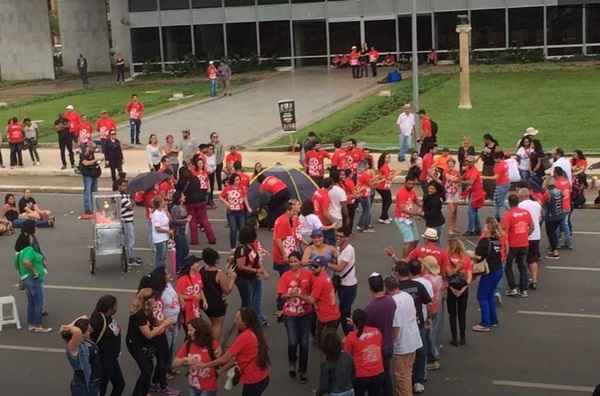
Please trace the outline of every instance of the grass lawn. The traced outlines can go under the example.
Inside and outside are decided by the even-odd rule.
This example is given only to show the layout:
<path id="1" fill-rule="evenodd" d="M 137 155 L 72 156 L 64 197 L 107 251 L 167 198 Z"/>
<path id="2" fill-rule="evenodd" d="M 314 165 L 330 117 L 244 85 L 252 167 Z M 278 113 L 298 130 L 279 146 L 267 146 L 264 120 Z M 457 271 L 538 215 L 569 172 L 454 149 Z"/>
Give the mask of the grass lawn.
<path id="1" fill-rule="evenodd" d="M 580 69 L 480 72 L 471 74 L 472 110 L 457 110 L 459 87 L 458 75 L 454 75 L 431 88 L 421 95 L 421 107 L 426 109 L 439 126 L 438 140 L 440 145 L 456 149 L 465 135 L 470 136 L 476 145 L 480 145 L 483 132 L 490 132 L 503 144 L 512 148 L 524 129 L 532 125 L 538 129 L 545 149 L 558 145 L 568 150 L 577 149 L 600 152 L 600 116 L 597 109 L 600 98 L 600 72 L 589 67 Z M 351 134 L 357 139 L 376 147 L 397 146 L 397 131 L 395 123 L 400 108 L 369 123 Z M 346 108 L 300 131 L 299 139 L 305 131 L 314 130 L 328 143 L 332 140 L 332 131 L 338 125 L 351 123 L 354 115 L 366 106 L 381 103 L 387 99 L 373 96 L 352 104 Z M 410 93 L 411 81 L 404 81 L 393 89 Z M 436 75 L 423 77 L 422 81 L 431 80 Z"/>
<path id="2" fill-rule="evenodd" d="M 175 81 L 171 82 L 162 81 L 131 85 L 94 88 L 87 90 L 80 90 L 60 95 L 39 97 L 30 101 L 12 104 L 8 107 L 0 109 L 0 120 L 5 122 L 11 117 L 15 116 L 21 119 L 28 117 L 34 120 L 43 120 L 40 124 L 40 142 L 53 142 L 57 140 L 53 124 L 59 112 L 63 111 L 66 105 L 73 104 L 79 113 L 85 114 L 94 121 L 102 110 L 107 110 L 117 122 L 125 121 L 127 117 L 123 110 L 132 93 L 136 93 L 145 106 L 145 113 L 147 114 L 179 105 L 208 96 L 209 92 L 208 82 L 200 80 L 193 82 L 179 82 Z M 191 98 L 172 102 L 168 100 L 175 93 L 182 93 L 186 95 L 195 95 Z M 248 79 L 237 79 L 236 86 L 251 81 Z"/>

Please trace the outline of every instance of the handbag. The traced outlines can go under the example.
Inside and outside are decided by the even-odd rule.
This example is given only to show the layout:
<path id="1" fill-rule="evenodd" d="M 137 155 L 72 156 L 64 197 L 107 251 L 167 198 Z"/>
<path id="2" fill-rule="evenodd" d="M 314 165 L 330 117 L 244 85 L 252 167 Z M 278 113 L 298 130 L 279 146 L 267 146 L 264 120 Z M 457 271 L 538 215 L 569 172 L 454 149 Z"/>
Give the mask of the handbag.
<path id="1" fill-rule="evenodd" d="M 341 275 L 337 275 L 337 274 L 332 277 L 332 283 L 336 291 L 342 286 L 341 283 L 343 279 L 347 277 L 354 267 L 354 265 L 352 265 L 345 273 Z"/>
<path id="2" fill-rule="evenodd" d="M 448 285 L 452 288 L 456 290 L 462 289 L 463 287 L 467 285 L 467 283 L 463 276 L 459 273 L 458 272 L 453 274 L 448 277 Z"/>
<path id="3" fill-rule="evenodd" d="M 473 265 L 473 269 L 472 271 L 473 275 L 488 275 L 490 271 L 489 272 L 489 267 L 488 263 L 486 259 L 483 259 L 482 261 L 474 263 Z"/>

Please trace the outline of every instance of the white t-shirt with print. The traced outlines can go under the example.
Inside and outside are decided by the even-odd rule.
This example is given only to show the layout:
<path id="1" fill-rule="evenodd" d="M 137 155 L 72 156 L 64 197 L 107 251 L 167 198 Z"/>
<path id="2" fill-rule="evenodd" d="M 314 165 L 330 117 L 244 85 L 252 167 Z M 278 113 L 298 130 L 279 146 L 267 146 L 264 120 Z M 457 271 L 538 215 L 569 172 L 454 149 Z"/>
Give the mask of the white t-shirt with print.
<path id="1" fill-rule="evenodd" d="M 156 227 L 160 227 L 160 228 L 168 230 L 169 228 L 169 220 L 168 216 L 164 211 L 160 210 L 156 210 L 151 214 L 152 230 L 152 239 L 153 243 L 160 243 L 169 240 L 169 233 L 160 233 L 156 231 Z"/>
<path id="2" fill-rule="evenodd" d="M 179 299 L 177 293 L 171 284 L 167 283 L 166 287 L 162 294 L 161 299 L 163 303 L 163 311 L 165 318 L 169 320 L 173 323 L 177 323 L 177 322 L 181 308 Z"/>
<path id="3" fill-rule="evenodd" d="M 393 320 L 393 327 L 399 329 L 398 335 L 393 341 L 393 355 L 399 355 L 412 353 L 423 346 L 419 331 L 414 301 L 411 295 L 405 292 L 401 291 L 392 296 L 396 304 L 396 308 Z"/>

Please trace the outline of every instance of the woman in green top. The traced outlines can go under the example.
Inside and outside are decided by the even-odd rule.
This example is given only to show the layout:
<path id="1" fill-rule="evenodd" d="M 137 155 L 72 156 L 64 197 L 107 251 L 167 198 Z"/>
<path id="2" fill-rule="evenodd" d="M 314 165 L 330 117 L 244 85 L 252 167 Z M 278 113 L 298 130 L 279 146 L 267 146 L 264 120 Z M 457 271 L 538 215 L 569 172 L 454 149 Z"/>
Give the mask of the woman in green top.
<path id="1" fill-rule="evenodd" d="M 20 279 L 26 291 L 28 300 L 27 314 L 28 326 L 29 331 L 40 333 L 46 333 L 53 330 L 50 328 L 46 328 L 42 326 L 42 316 L 44 301 L 43 288 L 43 284 L 46 273 L 45 258 L 36 248 L 34 243 L 35 239 L 35 227 L 25 227 L 19 235 L 15 245 L 15 251 L 17 252 L 15 265 Z"/>

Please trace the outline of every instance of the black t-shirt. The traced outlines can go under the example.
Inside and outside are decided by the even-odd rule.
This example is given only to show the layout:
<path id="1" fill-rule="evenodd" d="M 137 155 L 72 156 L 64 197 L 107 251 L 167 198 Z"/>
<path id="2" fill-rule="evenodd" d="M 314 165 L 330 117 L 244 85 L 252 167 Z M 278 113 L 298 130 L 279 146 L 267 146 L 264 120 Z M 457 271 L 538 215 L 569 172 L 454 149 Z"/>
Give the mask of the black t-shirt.
<path id="1" fill-rule="evenodd" d="M 502 268 L 501 255 L 501 245 L 499 240 L 494 238 L 482 238 L 478 243 L 475 250 L 475 254 L 480 257 L 482 257 L 487 260 L 488 266 L 491 273 L 496 271 Z"/>
<path id="2" fill-rule="evenodd" d="M 426 227 L 439 227 L 445 223 L 445 219 L 442 212 L 443 204 L 443 200 L 440 195 L 436 194 L 437 195 L 428 195 L 424 198 L 423 202 L 424 220 L 425 218 Z"/>
<path id="3" fill-rule="evenodd" d="M 399 289 L 411 295 L 413 298 L 416 310 L 417 316 L 418 326 L 424 326 L 424 320 L 422 306 L 431 303 L 432 299 L 424 285 L 417 281 L 413 280 L 400 280 L 399 283 Z"/>
<path id="4" fill-rule="evenodd" d="M 134 314 L 130 315 L 129 319 L 128 328 L 126 339 L 128 345 L 129 345 L 135 349 L 140 349 L 144 347 L 152 347 L 152 340 L 145 337 L 140 330 L 140 327 L 149 324 L 151 329 L 153 328 L 153 319 L 149 317 L 141 310 Z"/>
<path id="5" fill-rule="evenodd" d="M 99 313 L 93 313 L 90 318 L 90 324 L 92 327 L 93 331 L 90 338 L 97 344 L 103 357 L 110 357 L 114 358 L 118 357 L 121 350 L 121 329 L 116 320 L 110 316 L 105 316 Z"/>
<path id="6" fill-rule="evenodd" d="M 208 197 L 207 190 L 201 188 L 200 182 L 197 177 L 193 176 L 184 178 L 180 178 L 176 186 L 176 190 L 180 191 L 185 195 L 187 204 L 193 204 L 202 203 L 206 202 Z"/>
<path id="7" fill-rule="evenodd" d="M 24 213 L 25 211 L 26 206 L 29 204 L 31 204 L 30 208 L 31 207 L 37 203 L 33 197 L 28 198 L 22 197 L 19 201 L 18 205 L 19 209 L 19 213 Z"/>
<path id="8" fill-rule="evenodd" d="M 483 163 L 484 166 L 494 166 L 495 162 L 494 155 L 496 150 L 497 144 L 495 144 L 495 143 L 490 146 L 485 145 L 481 153 L 481 156 Z"/>
<path id="9" fill-rule="evenodd" d="M 65 137 L 70 136 L 70 132 L 69 121 L 63 118 L 58 118 L 60 119 L 55 120 L 54 125 L 58 134 L 62 137 L 63 136 Z"/>
<path id="10" fill-rule="evenodd" d="M 240 245 L 235 249 L 234 254 L 234 260 L 241 258 L 246 258 L 245 264 L 246 267 L 259 268 L 259 254 L 252 246 L 248 245 Z M 236 267 L 236 272 L 239 277 L 246 279 L 251 280 L 256 278 L 257 274 L 253 272 L 242 271 Z"/>
<path id="11" fill-rule="evenodd" d="M 532 152 L 529 157 L 530 161 L 530 170 L 534 172 L 537 176 L 542 177 L 545 175 L 545 170 L 543 165 L 542 165 L 536 170 L 535 170 L 538 165 L 538 162 L 543 161 L 546 154 L 542 153 Z"/>

